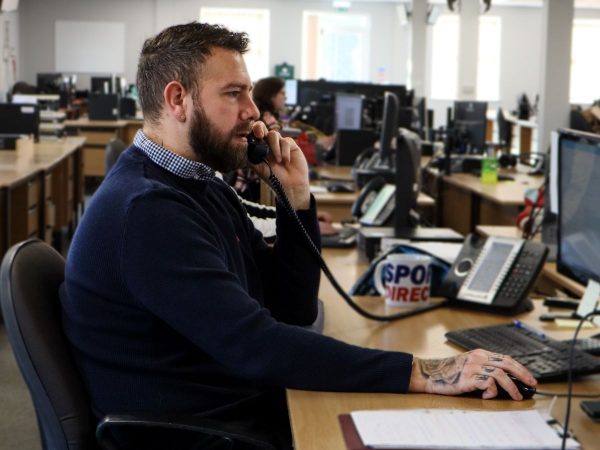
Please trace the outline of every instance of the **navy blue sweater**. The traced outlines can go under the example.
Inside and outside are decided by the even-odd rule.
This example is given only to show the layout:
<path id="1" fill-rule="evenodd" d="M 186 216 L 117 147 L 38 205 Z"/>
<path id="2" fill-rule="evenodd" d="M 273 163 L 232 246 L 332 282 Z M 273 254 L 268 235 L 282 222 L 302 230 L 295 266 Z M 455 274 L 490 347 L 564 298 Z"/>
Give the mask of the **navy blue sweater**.
<path id="1" fill-rule="evenodd" d="M 273 248 L 266 245 L 247 217 L 235 193 L 222 180 L 198 180 L 181 178 L 156 165 L 136 147 L 128 148 L 93 197 L 75 233 L 67 260 L 65 288 L 61 293 L 64 327 L 95 407 L 102 413 L 136 411 L 203 413 L 232 406 L 274 387 L 335 391 L 405 392 L 409 383 L 412 355 L 359 348 L 306 330 L 296 325 L 308 325 L 315 319 L 320 270 L 282 209 L 277 219 L 277 242 Z M 299 212 L 300 218 L 314 239 L 319 240 L 314 201 L 310 210 Z"/>

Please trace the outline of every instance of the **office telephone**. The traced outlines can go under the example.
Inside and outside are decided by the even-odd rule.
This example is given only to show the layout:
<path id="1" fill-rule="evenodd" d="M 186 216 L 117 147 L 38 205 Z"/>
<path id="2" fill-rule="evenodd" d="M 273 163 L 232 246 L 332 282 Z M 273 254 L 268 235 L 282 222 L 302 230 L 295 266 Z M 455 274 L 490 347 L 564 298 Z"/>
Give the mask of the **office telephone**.
<path id="1" fill-rule="evenodd" d="M 395 185 L 387 183 L 385 179 L 379 175 L 370 180 L 360 191 L 357 198 L 352 207 L 351 212 L 352 216 L 357 218 L 362 225 L 369 226 L 387 226 L 391 224 L 395 202 Z"/>
<path id="2" fill-rule="evenodd" d="M 527 296 L 541 270 L 546 258 L 548 250 L 546 246 L 538 242 L 507 238 L 495 237 L 485 238 L 472 234 L 467 236 L 463 245 L 442 286 L 442 295 L 449 297 L 454 305 L 472 307 L 498 313 L 512 314 L 531 308 L 531 303 Z"/>

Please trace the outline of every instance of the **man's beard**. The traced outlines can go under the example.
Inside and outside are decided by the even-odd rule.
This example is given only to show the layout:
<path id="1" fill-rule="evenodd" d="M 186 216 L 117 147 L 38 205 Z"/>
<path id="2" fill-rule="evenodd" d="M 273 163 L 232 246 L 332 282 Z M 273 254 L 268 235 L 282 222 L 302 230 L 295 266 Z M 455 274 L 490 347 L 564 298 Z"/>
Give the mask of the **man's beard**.
<path id="1" fill-rule="evenodd" d="M 219 134 L 215 125 L 210 120 L 201 108 L 197 107 L 194 112 L 193 122 L 192 122 L 189 133 L 189 143 L 199 161 L 215 170 L 225 173 L 248 166 L 247 151 L 247 144 L 236 144 L 232 143 L 232 139 L 241 133 L 248 134 L 251 129 L 251 122 L 240 124 L 225 136 Z"/>

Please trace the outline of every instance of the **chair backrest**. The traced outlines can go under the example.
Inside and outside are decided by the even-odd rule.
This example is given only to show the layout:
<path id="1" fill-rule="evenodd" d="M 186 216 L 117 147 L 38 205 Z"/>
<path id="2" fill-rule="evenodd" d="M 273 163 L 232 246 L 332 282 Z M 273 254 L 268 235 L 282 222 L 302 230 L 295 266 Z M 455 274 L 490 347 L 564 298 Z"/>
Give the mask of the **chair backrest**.
<path id="1" fill-rule="evenodd" d="M 113 138 L 106 144 L 105 159 L 105 173 L 107 174 L 118 159 L 121 154 L 127 147 L 127 146 L 121 139 L 117 138 Z"/>
<path id="2" fill-rule="evenodd" d="M 89 401 L 71 355 L 68 342 L 62 330 L 59 288 L 64 279 L 65 259 L 46 243 L 38 240 L 29 240 L 12 246 L 4 257 L 0 269 L 0 300 L 7 334 L 17 361 L 30 392 L 38 419 L 44 449 L 61 450 L 78 450 L 95 449 L 94 429 Z"/>

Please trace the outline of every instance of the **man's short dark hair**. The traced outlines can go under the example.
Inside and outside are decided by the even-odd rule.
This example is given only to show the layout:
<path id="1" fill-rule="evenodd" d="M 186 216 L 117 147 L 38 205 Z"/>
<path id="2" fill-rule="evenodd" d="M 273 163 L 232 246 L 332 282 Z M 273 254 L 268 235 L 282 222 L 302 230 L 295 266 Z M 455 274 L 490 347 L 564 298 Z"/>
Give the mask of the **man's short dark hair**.
<path id="1" fill-rule="evenodd" d="M 169 82 L 174 80 L 178 81 L 196 97 L 199 87 L 197 81 L 197 77 L 202 65 L 214 48 L 222 48 L 235 51 L 244 54 L 248 49 L 249 40 L 247 34 L 230 31 L 222 26 L 193 22 L 187 24 L 172 26 L 162 31 L 157 35 L 145 41 L 140 54 L 137 73 L 137 88 L 142 111 L 145 119 L 156 123 L 160 118 L 163 102 L 163 89 Z"/>

